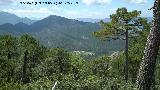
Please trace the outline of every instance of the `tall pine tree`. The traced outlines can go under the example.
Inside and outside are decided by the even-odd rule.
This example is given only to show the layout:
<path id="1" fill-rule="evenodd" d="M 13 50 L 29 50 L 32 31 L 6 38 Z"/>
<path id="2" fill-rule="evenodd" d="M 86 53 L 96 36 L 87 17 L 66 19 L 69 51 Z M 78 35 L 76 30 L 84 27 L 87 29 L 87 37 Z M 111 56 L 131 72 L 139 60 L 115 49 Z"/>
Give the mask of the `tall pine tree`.
<path id="1" fill-rule="evenodd" d="M 136 10 L 131 11 L 127 11 L 127 9 L 125 8 L 118 8 L 115 14 L 110 15 L 111 22 L 106 22 L 108 23 L 101 21 L 100 23 L 102 26 L 103 30 L 99 31 L 94 33 L 94 35 L 103 39 L 109 38 L 112 39 L 120 39 L 125 40 L 125 53 L 126 59 L 124 68 L 125 74 L 125 79 L 127 83 L 128 77 L 128 66 L 129 62 L 128 57 L 128 39 L 136 36 L 141 29 L 142 31 L 144 27 L 145 29 L 145 25 L 148 24 L 146 19 L 140 17 L 141 12 Z"/>
<path id="2" fill-rule="evenodd" d="M 152 25 L 153 24 L 149 35 L 147 40 L 146 47 L 145 47 L 143 59 L 140 66 L 139 72 L 137 78 L 137 86 L 139 90 L 151 90 L 151 86 L 153 82 L 154 78 L 154 74 L 156 62 L 157 57 L 159 49 L 160 43 L 160 0 L 155 0 L 154 5 L 152 9 L 153 9 L 153 21 Z"/>

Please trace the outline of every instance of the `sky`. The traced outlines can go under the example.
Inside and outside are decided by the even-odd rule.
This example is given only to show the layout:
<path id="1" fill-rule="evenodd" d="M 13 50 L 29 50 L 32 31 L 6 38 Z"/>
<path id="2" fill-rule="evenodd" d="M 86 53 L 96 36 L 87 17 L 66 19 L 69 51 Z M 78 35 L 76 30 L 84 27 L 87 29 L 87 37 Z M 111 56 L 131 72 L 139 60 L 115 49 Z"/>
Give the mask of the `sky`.
<path id="1" fill-rule="evenodd" d="M 26 17 L 32 19 L 41 19 L 46 17 L 50 15 L 55 15 L 64 17 L 72 19 L 79 18 L 87 18 L 98 19 L 109 18 L 109 15 L 115 13 L 118 8 L 125 7 L 130 11 L 134 10 L 138 10 L 142 11 L 141 17 L 152 17 L 152 10 L 149 10 L 153 5 L 154 0 L 0 0 L 0 11 L 8 12 L 16 15 L 20 17 Z M 35 5 L 31 4 L 32 5 L 24 4 L 19 3 L 21 2 L 53 2 L 51 3 L 58 2 L 62 2 L 62 4 L 54 5 L 56 4 L 40 4 Z M 66 4 L 64 3 L 69 2 L 73 4 Z M 78 4 L 76 3 L 77 1 L 78 3 Z"/>

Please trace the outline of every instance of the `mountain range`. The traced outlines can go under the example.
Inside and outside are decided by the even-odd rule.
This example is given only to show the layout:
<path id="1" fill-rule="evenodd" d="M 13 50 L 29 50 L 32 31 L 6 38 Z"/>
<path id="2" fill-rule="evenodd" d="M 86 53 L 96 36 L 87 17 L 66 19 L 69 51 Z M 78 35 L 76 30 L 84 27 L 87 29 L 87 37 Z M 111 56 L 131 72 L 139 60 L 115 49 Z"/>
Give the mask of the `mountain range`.
<path id="1" fill-rule="evenodd" d="M 7 23 L 0 25 L 0 34 L 10 34 L 14 35 L 19 36 L 25 33 L 29 34 L 36 38 L 36 39 L 40 41 L 40 43 L 48 47 L 58 47 L 63 48 L 70 51 L 86 51 L 95 53 L 96 55 L 103 54 L 110 54 L 116 51 L 123 49 L 124 45 L 124 41 L 118 40 L 108 42 L 104 42 L 93 36 L 92 33 L 96 31 L 101 29 L 101 26 L 97 23 L 85 22 L 79 21 L 75 19 L 70 19 L 58 16 L 52 15 L 40 20 L 36 21 L 28 24 L 23 22 L 17 21 L 17 23 L 8 21 Z M 17 16 L 10 14 L 12 15 L 6 15 L 9 16 L 11 18 L 17 17 Z M 2 14 L 0 12 L 0 15 L 5 14 L 4 13 L 3 11 Z M 0 20 L 2 17 L 0 16 Z M 4 20 L 6 19 L 4 18 L 3 18 Z"/>

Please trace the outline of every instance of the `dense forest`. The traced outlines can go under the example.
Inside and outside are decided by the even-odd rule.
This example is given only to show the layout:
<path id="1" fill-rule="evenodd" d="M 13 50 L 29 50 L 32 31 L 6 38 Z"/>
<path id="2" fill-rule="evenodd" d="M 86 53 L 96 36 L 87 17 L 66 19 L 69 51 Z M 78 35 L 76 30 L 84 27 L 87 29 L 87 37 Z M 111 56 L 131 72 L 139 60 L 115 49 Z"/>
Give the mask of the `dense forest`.
<path id="1" fill-rule="evenodd" d="M 126 89 L 130 90 L 134 88 L 134 84 L 136 77 L 136 75 L 141 57 L 145 41 L 145 37 L 147 36 L 147 32 L 140 33 L 142 36 L 137 37 L 133 43 L 130 49 L 130 54 L 129 58 L 130 62 L 129 69 L 129 83 L 125 83 L 123 79 L 123 66 L 125 60 L 124 57 L 123 52 L 119 53 L 119 56 L 115 57 L 101 56 L 94 60 L 85 60 L 79 55 L 72 53 L 70 53 L 62 49 L 58 48 L 47 48 L 41 45 L 32 37 L 28 35 L 24 35 L 19 38 L 9 35 L 4 35 L 0 37 L 1 52 L 0 53 L 1 57 L 0 58 L 0 63 L 1 61 L 0 68 L 1 73 L 0 76 L 1 81 L 0 84 L 0 89 L 3 90 L 50 90 L 56 81 L 58 83 L 55 89 L 66 90 L 101 90 L 105 89 L 106 90 L 115 90 L 119 89 L 121 90 Z M 156 87 L 158 85 L 160 78 L 157 76 Z M 157 68 L 157 75 L 159 75 L 158 70 Z"/>
<path id="2" fill-rule="evenodd" d="M 103 28 L 101 30 L 93 32 L 91 34 L 105 41 L 115 40 L 119 39 L 125 41 L 125 49 L 109 56 L 105 54 L 97 57 L 97 58 L 85 58 L 80 54 L 68 51 L 63 48 L 57 48 L 47 47 L 43 45 L 35 38 L 28 34 L 24 34 L 20 36 L 8 35 L 1 35 L 0 38 L 0 90 L 160 90 L 160 56 L 156 54 L 158 54 L 160 34 L 159 29 L 159 24 L 158 20 L 160 16 L 159 0 L 155 0 L 153 10 L 154 14 L 152 23 L 146 20 L 148 19 L 140 17 L 141 11 L 134 10 L 129 12 L 126 8 L 118 8 L 115 14 L 110 15 L 111 22 L 107 22 L 101 21 L 100 23 Z"/>

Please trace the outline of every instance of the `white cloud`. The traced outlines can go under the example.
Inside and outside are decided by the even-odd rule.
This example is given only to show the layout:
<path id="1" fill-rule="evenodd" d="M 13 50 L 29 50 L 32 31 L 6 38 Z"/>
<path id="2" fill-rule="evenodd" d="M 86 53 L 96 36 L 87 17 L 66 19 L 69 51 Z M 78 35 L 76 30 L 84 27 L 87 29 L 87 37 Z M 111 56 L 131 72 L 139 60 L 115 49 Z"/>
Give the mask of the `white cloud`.
<path id="1" fill-rule="evenodd" d="M 42 7 L 44 8 L 34 9 L 3 9 L 2 11 L 11 13 L 21 17 L 26 16 L 24 17 L 33 18 L 42 18 L 46 17 L 50 15 L 54 15 L 57 13 L 51 12 L 53 11 L 46 9 L 48 8 Z"/>
<path id="2" fill-rule="evenodd" d="M 87 9 L 86 9 L 82 9 L 86 12 L 90 11 Z"/>
<path id="3" fill-rule="evenodd" d="M 132 3 L 143 4 L 147 3 L 147 0 L 123 0 L 130 3 Z"/>
<path id="4" fill-rule="evenodd" d="M 54 6 L 51 8 L 55 11 L 62 11 L 62 9 L 56 6 Z"/>
<path id="5" fill-rule="evenodd" d="M 104 5 L 105 4 L 110 4 L 112 0 L 83 0 L 81 1 L 87 5 L 98 4 Z"/>
<path id="6" fill-rule="evenodd" d="M 43 7 L 43 8 L 36 9 L 30 10 L 32 9 L 4 9 L 3 11 L 7 12 L 18 13 L 52 13 L 52 12 L 48 10 L 49 9 Z"/>
<path id="7" fill-rule="evenodd" d="M 74 15 L 77 15 L 79 13 L 77 11 L 73 11 L 69 10 L 68 12 L 67 10 L 67 14 L 72 15 L 70 16 Z"/>
<path id="8" fill-rule="evenodd" d="M 65 10 L 64 12 L 63 10 L 63 15 L 61 16 L 72 19 L 80 15 L 82 13 L 77 12 L 79 11 L 73 10 Z"/>
<path id="9" fill-rule="evenodd" d="M 103 15 L 105 14 L 97 11 L 89 12 L 88 10 L 87 14 L 86 14 L 82 12 L 78 14 L 80 15 L 77 15 L 77 18 L 90 18 L 95 19 L 104 18 L 104 16 L 107 17 L 105 16 L 107 15 Z"/>
<path id="10" fill-rule="evenodd" d="M 137 0 L 136 4 L 137 3 L 143 4 L 147 3 L 147 0 Z"/>

